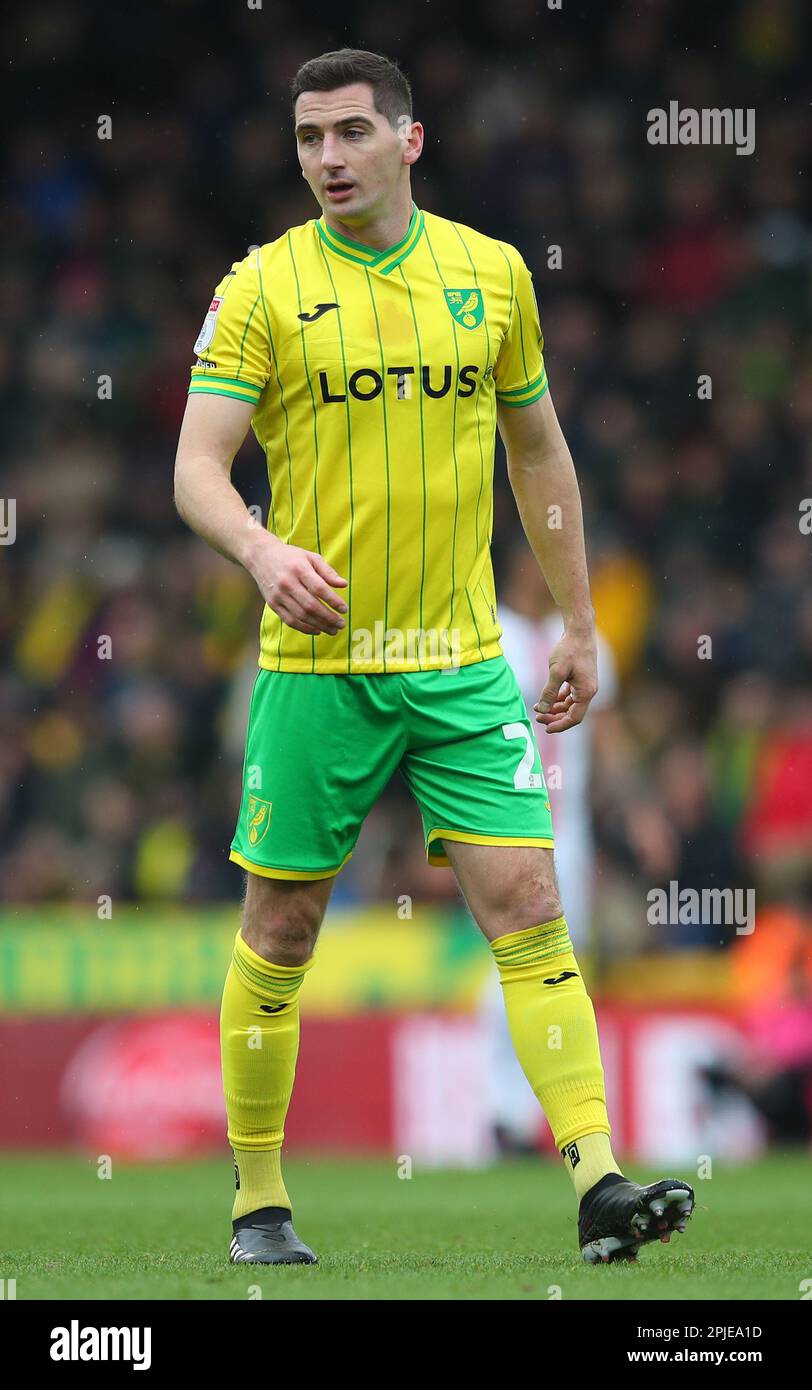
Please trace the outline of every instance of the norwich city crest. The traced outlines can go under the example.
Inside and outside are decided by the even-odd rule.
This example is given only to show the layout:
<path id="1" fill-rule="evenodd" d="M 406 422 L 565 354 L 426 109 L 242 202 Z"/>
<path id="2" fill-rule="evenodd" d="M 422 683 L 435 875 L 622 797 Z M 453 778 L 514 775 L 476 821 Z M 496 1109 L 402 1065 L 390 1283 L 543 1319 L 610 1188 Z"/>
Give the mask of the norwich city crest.
<path id="1" fill-rule="evenodd" d="M 255 847 L 262 842 L 268 832 L 271 814 L 271 802 L 257 797 L 253 794 L 249 794 L 247 810 L 248 832 L 248 839 L 251 847 Z"/>
<path id="2" fill-rule="evenodd" d="M 484 305 L 481 291 L 477 288 L 470 289 L 445 289 L 444 293 L 449 310 L 456 322 L 468 329 L 472 329 L 481 324 L 484 316 Z"/>

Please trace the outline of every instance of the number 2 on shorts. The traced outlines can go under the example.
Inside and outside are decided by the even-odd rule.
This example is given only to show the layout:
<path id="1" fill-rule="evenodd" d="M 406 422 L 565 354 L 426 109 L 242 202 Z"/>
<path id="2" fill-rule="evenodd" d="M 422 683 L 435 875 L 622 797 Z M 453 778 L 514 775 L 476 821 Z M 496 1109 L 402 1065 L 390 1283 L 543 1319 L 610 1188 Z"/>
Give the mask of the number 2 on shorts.
<path id="1" fill-rule="evenodd" d="M 526 789 L 544 786 L 542 773 L 532 771 L 535 758 L 536 748 L 535 740 L 531 731 L 521 721 L 502 725 L 503 736 L 508 740 L 523 738 L 526 744 L 525 750 L 514 774 L 514 788 L 519 789 Z"/>

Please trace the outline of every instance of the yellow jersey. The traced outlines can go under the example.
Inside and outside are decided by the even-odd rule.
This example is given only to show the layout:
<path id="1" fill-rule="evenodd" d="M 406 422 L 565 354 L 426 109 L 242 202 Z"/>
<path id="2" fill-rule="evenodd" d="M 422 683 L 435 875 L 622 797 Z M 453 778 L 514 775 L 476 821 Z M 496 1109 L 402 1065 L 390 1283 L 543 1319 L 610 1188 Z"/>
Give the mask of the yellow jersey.
<path id="1" fill-rule="evenodd" d="M 320 553 L 349 583 L 338 591 L 347 604 L 346 625 L 337 635 L 308 636 L 288 627 L 266 604 L 261 621 L 259 665 L 269 670 L 321 673 L 393 673 L 469 664 L 501 654 L 490 548 L 497 402 L 516 409 L 540 398 L 547 386 L 538 309 L 530 272 L 515 247 L 414 206 L 406 237 L 386 251 L 375 251 L 330 229 L 323 216 L 296 227 L 237 261 L 217 287 L 197 341 L 189 393 L 220 394 L 253 404 L 252 428 L 266 456 L 271 494 L 268 528 L 285 542 Z"/>

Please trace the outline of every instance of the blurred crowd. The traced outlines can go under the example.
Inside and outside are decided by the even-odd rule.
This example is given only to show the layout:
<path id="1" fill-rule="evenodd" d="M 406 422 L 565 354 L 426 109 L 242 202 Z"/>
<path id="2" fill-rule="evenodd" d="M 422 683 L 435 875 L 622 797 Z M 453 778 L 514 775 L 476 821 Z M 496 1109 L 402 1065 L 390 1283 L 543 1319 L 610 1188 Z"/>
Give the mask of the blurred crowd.
<path id="1" fill-rule="evenodd" d="M 812 242 L 809 99 L 810 14 L 802 0 L 768 0 L 686 7 L 669 0 L 598 6 L 491 0 L 438 4 L 378 0 L 303 11 L 288 0 L 255 8 L 174 1 L 124 14 L 109 6 L 50 0 L 3 21 L 13 61 L 6 84 L 17 119 L 6 129 L 7 233 L 2 265 L 3 497 L 16 500 L 16 539 L 0 551 L 0 898 L 9 901 L 238 898 L 243 875 L 226 859 L 238 805 L 247 694 L 255 670 L 260 599 L 249 577 L 187 532 L 173 511 L 172 466 L 195 339 L 214 286 L 234 259 L 320 212 L 298 171 L 286 88 L 304 59 L 345 44 L 387 52 L 408 72 L 427 145 L 411 179 L 416 204 L 516 244 L 534 272 L 552 392 L 582 483 L 595 607 L 617 667 L 617 741 L 595 748 L 591 795 L 602 950 L 611 953 L 730 942 L 730 930 L 711 924 L 655 929 L 646 919 L 646 893 L 654 886 L 755 888 L 759 900 L 808 913 L 812 883 L 812 546 L 801 503 L 812 495 Z M 367 821 L 358 849 L 336 884 L 333 901 L 453 901 L 451 873 L 426 867 L 418 813 L 397 777 Z M 648 144 L 646 113 L 675 99 L 684 107 L 755 107 L 756 152 Z M 499 446 L 493 547 L 498 589 L 521 533 Z M 251 435 L 234 475 L 247 503 L 268 507 L 261 455 Z"/>

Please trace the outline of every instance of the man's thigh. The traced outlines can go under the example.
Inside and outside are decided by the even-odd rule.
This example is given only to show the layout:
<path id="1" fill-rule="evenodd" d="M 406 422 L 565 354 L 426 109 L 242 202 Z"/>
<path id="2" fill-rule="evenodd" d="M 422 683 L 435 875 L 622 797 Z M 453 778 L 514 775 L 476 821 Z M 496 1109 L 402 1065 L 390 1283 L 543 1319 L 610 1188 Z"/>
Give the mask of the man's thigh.
<path id="1" fill-rule="evenodd" d="M 472 915 L 488 940 L 554 920 L 562 913 L 552 849 L 533 846 L 488 845 L 448 840 L 445 845 L 447 855 Z"/>
<path id="2" fill-rule="evenodd" d="M 336 876 L 307 880 L 278 879 L 247 873 L 241 937 L 257 954 L 280 965 L 293 966 L 302 964 L 312 956 Z"/>

